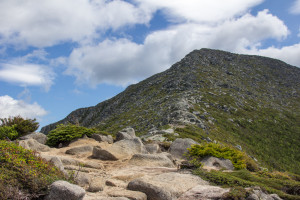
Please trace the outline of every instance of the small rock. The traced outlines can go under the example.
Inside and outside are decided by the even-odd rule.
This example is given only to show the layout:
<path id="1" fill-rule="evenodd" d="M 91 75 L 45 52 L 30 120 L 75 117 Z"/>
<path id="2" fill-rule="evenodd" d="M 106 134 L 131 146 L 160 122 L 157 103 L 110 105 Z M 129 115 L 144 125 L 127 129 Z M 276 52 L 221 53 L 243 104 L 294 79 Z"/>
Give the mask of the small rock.
<path id="1" fill-rule="evenodd" d="M 111 135 L 105 136 L 106 135 L 97 134 L 93 134 L 91 137 L 97 141 L 100 142 L 109 142 L 107 143 L 111 144 L 113 143 L 113 139 Z"/>
<path id="2" fill-rule="evenodd" d="M 212 157 L 213 156 L 208 156 L 201 160 L 201 162 L 204 166 L 205 169 L 205 167 L 212 168 L 218 170 L 222 169 L 223 168 L 227 169 L 228 170 L 234 170 L 234 167 L 231 161 L 227 159 Z"/>
<path id="3" fill-rule="evenodd" d="M 131 200 L 147 200 L 147 198 L 146 194 L 138 191 L 122 190 L 114 190 L 109 192 L 108 191 L 108 195 L 112 197 L 125 197 Z"/>
<path id="4" fill-rule="evenodd" d="M 56 181 L 50 185 L 50 189 L 49 193 L 46 197 L 45 199 L 48 200 L 82 200 L 85 195 L 85 190 L 79 186 L 75 185 L 65 181 Z"/>
<path id="5" fill-rule="evenodd" d="M 83 187 L 90 184 L 91 180 L 91 178 L 89 174 L 88 173 L 78 172 L 79 171 L 75 172 L 74 177 L 75 181 L 78 185 Z"/>
<path id="6" fill-rule="evenodd" d="M 132 139 L 136 137 L 134 129 L 129 127 L 130 128 L 126 128 L 120 131 L 116 134 L 116 141 L 125 140 Z"/>
<path id="7" fill-rule="evenodd" d="M 130 160 L 129 163 L 133 165 L 142 166 L 149 166 L 170 167 L 174 167 L 174 164 L 166 155 L 162 154 L 134 154 Z"/>
<path id="8" fill-rule="evenodd" d="M 151 154 L 160 153 L 161 151 L 161 150 L 158 144 L 146 144 L 145 147 L 147 151 Z"/>
<path id="9" fill-rule="evenodd" d="M 202 199 L 222 199 L 223 194 L 224 194 L 227 192 L 229 192 L 229 189 L 225 189 L 220 187 L 207 185 L 199 185 L 197 186 L 196 186 L 190 190 L 181 195 L 178 199 L 179 200 L 183 200 Z"/>
<path id="10" fill-rule="evenodd" d="M 121 180 L 115 179 L 110 179 L 106 180 L 105 184 L 108 186 L 118 187 L 123 188 L 127 188 L 127 185 L 129 185 L 125 182 Z"/>

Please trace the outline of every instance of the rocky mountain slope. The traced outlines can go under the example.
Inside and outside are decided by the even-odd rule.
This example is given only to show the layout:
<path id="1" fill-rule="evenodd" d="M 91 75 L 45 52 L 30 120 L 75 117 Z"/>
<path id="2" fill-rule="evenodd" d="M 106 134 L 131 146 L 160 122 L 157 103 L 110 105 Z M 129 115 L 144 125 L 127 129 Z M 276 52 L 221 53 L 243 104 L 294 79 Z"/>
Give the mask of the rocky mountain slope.
<path id="1" fill-rule="evenodd" d="M 300 143 L 300 69 L 278 60 L 258 56 L 240 55 L 222 51 L 208 49 L 194 50 L 180 61 L 164 72 L 155 75 L 137 84 L 131 85 L 123 92 L 114 97 L 95 106 L 76 110 L 69 114 L 65 119 L 42 128 L 42 132 L 47 134 L 51 130 L 55 128 L 57 124 L 75 123 L 88 127 L 95 127 L 102 130 L 114 133 L 128 126 L 134 127 L 138 135 L 148 135 L 161 133 L 160 129 L 172 128 L 177 134 L 163 133 L 163 137 L 169 140 L 179 137 L 190 137 L 198 141 L 217 141 L 227 143 L 241 148 L 256 158 L 263 164 L 269 167 L 287 170 L 299 173 L 300 157 L 299 147 Z"/>

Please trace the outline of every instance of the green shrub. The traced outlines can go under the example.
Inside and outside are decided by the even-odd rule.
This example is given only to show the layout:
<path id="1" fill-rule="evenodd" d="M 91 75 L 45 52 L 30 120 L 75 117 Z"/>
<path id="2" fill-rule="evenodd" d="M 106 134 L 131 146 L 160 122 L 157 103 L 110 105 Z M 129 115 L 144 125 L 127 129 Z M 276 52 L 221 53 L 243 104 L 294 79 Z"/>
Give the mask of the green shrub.
<path id="1" fill-rule="evenodd" d="M 0 126 L 0 140 L 9 139 L 9 140 L 13 140 L 17 138 L 19 134 L 18 133 L 16 130 L 16 125 L 12 125 L 14 126 Z"/>
<path id="2" fill-rule="evenodd" d="M 81 138 L 84 135 L 90 136 L 98 131 L 95 130 L 97 129 L 94 129 L 83 127 L 76 125 L 69 124 L 65 125 L 61 124 L 62 125 L 58 125 L 56 129 L 53 130 L 47 135 L 48 137 L 47 145 L 52 146 L 56 146 L 60 144 L 61 143 L 66 143 L 71 141 L 77 138 Z"/>
<path id="3" fill-rule="evenodd" d="M 228 146 L 212 143 L 204 143 L 206 144 L 197 145 L 193 145 L 188 149 L 188 153 L 187 156 L 191 159 L 199 159 L 199 160 L 207 156 L 213 156 L 218 158 L 222 158 L 231 160 L 235 169 L 243 169 L 247 168 L 247 163 L 251 164 L 251 169 L 258 169 L 254 162 L 250 162 L 251 159 L 244 153 L 238 150 Z"/>
<path id="4" fill-rule="evenodd" d="M 47 193 L 47 189 L 49 185 L 53 182 L 57 180 L 65 180 L 64 176 L 61 171 L 49 163 L 36 156 L 34 152 L 25 149 L 12 142 L 1 140 L 0 143 L 0 199 L 36 199 L 41 196 Z"/>
<path id="5" fill-rule="evenodd" d="M 227 200 L 242 200 L 246 199 L 246 197 L 250 195 L 248 193 L 243 187 L 239 186 L 235 186 L 231 188 L 229 192 L 224 194 L 223 198 Z"/>
<path id="6" fill-rule="evenodd" d="M 1 123 L 1 127 L 10 127 L 14 126 L 15 130 L 18 132 L 18 136 L 16 137 L 20 137 L 29 133 L 33 132 L 37 130 L 39 126 L 39 123 L 35 121 L 37 120 L 35 119 L 25 119 L 20 116 L 16 116 L 14 117 L 6 118 L 2 118 L 0 119 Z"/>

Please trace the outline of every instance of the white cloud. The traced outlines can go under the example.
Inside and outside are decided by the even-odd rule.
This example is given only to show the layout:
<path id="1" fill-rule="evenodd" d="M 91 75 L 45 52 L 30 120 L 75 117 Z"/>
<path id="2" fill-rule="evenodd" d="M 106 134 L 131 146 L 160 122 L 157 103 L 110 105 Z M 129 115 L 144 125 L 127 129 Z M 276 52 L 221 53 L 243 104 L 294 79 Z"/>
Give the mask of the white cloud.
<path id="1" fill-rule="evenodd" d="M 179 21 L 186 20 L 189 22 L 218 22 L 229 19 L 238 15 L 245 13 L 250 8 L 263 2 L 265 0 L 225 0 L 227 1 L 221 0 L 175 0 L 134 0 L 147 7 L 158 9 L 162 9 L 166 15 L 170 17 L 172 21 L 173 20 Z"/>
<path id="2" fill-rule="evenodd" d="M 290 9 L 290 12 L 293 14 L 300 14 L 300 0 L 296 0 L 293 5 Z"/>
<path id="3" fill-rule="evenodd" d="M 270 47 L 265 49 L 261 49 L 245 50 L 244 53 L 261 55 L 282 60 L 290 64 L 295 66 L 300 67 L 300 56 L 299 58 L 300 52 L 300 43 L 297 44 L 289 46 L 285 46 L 281 48 Z"/>
<path id="4" fill-rule="evenodd" d="M 11 83 L 19 84 L 19 85 L 24 87 L 29 86 L 39 86 L 44 87 L 45 90 L 48 91 L 53 83 L 54 75 L 52 71 L 47 67 L 42 65 L 28 64 L 27 63 L 23 64 L 12 64 L 2 63 L 4 64 L 0 64 L 0 80 Z"/>
<path id="5" fill-rule="evenodd" d="M 0 96 L 0 110 L 1 110 L 0 114 L 0 118 L 5 118 L 19 115 L 25 118 L 37 118 L 46 115 L 47 113 L 42 107 L 35 102 L 32 104 L 25 103 L 24 101 L 20 100 L 16 100 L 11 97 L 7 95 L 3 96 Z"/>
<path id="6" fill-rule="evenodd" d="M 18 0 L 11 0 L 9 1 L 0 1 L 0 44 L 14 44 L 20 47 L 33 46 L 40 47 L 51 46 L 60 42 L 72 41 L 75 42 L 81 42 L 92 39 L 100 32 L 111 28 L 115 30 L 126 25 L 143 24 L 148 23 L 151 18 L 152 10 L 145 8 L 137 7 L 124 1 L 118 0 L 113 1 L 101 0 L 72 0 L 72 3 L 68 0 L 32 0 L 28 1 Z"/>
<path id="7" fill-rule="evenodd" d="M 165 70 L 192 50 L 204 47 L 240 52 L 246 49 L 254 49 L 262 39 L 273 38 L 279 40 L 288 36 L 288 30 L 282 21 L 266 11 L 259 12 L 257 16 L 247 14 L 240 18 L 229 20 L 217 25 L 208 25 L 196 23 L 192 23 L 174 26 L 168 29 L 154 32 L 147 36 L 143 44 L 137 44 L 126 39 L 110 40 L 106 40 L 96 45 L 89 45 L 80 47 L 74 50 L 69 58 L 69 66 L 67 73 L 71 75 L 75 75 L 78 81 L 94 85 L 101 83 L 108 83 L 120 85 L 126 85 L 137 81 L 151 75 Z"/>

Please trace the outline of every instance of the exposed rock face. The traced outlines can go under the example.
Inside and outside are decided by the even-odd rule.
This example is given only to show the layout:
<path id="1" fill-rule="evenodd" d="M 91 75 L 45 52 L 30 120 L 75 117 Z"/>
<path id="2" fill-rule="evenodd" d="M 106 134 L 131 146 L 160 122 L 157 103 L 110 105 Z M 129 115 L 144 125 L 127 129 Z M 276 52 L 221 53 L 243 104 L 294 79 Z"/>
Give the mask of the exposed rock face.
<path id="1" fill-rule="evenodd" d="M 28 139 L 24 140 L 21 140 L 19 143 L 19 145 L 26 149 L 37 151 L 44 152 L 50 151 L 50 147 L 49 147 L 38 142 L 34 139 Z"/>
<path id="2" fill-rule="evenodd" d="M 161 151 L 160 146 L 157 144 L 146 144 L 145 147 L 147 151 L 151 154 L 160 153 Z"/>
<path id="3" fill-rule="evenodd" d="M 19 139 L 21 140 L 34 139 L 40 143 L 42 144 L 46 144 L 48 138 L 47 137 L 45 134 L 37 132 L 36 132 L 20 137 Z"/>
<path id="4" fill-rule="evenodd" d="M 50 192 L 48 196 L 47 195 L 46 200 L 82 200 L 85 194 L 85 190 L 82 188 L 76 185 L 69 183 L 65 181 L 57 181 L 53 183 L 52 183 L 50 187 Z"/>
<path id="5" fill-rule="evenodd" d="M 184 157 L 184 153 L 188 152 L 187 148 L 189 148 L 194 144 L 199 144 L 193 140 L 189 138 L 183 138 L 185 139 L 179 138 L 177 138 L 171 145 L 169 150 L 170 154 L 176 158 L 183 159 Z"/>
<path id="6" fill-rule="evenodd" d="M 175 199 L 190 189 L 198 185 L 207 185 L 208 183 L 200 178 L 196 176 L 189 174 L 183 174 L 171 172 L 172 173 L 164 173 L 156 176 L 150 177 L 142 177 L 141 179 L 137 179 L 132 181 L 128 184 L 128 189 L 143 192 L 147 195 L 148 199 L 162 200 L 165 199 Z"/>
<path id="7" fill-rule="evenodd" d="M 234 167 L 231 161 L 227 159 L 218 158 L 210 156 L 208 156 L 201 160 L 201 162 L 204 166 L 205 169 L 206 167 L 212 169 L 218 170 L 224 168 L 228 170 L 234 170 Z"/>
<path id="8" fill-rule="evenodd" d="M 164 154 L 136 154 L 132 156 L 129 163 L 134 165 L 141 166 L 147 166 L 151 167 L 155 166 L 166 167 L 175 167 L 173 162 Z"/>
<path id="9" fill-rule="evenodd" d="M 66 153 L 67 154 L 73 155 L 77 155 L 87 153 L 91 153 L 93 151 L 93 147 L 91 146 L 82 146 L 78 147 L 75 147 L 67 150 Z"/>
<path id="10" fill-rule="evenodd" d="M 105 149 L 103 149 L 99 147 L 94 147 L 93 152 L 93 157 L 98 159 L 105 160 L 117 160 L 132 156 L 133 155 L 139 153 L 146 153 L 147 151 L 139 138 L 133 138 L 135 139 L 121 140 L 113 144 L 109 147 Z"/>
<path id="11" fill-rule="evenodd" d="M 181 195 L 178 199 L 179 200 L 185 200 L 202 199 L 222 199 L 222 196 L 227 192 L 229 192 L 229 189 L 225 189 L 220 187 L 207 185 L 200 185 L 196 186 L 190 190 Z"/>
<path id="12" fill-rule="evenodd" d="M 113 139 L 111 135 L 106 136 L 99 134 L 93 134 L 91 137 L 97 141 L 102 142 L 109 142 L 107 143 L 111 144 L 113 143 Z"/>
<path id="13" fill-rule="evenodd" d="M 135 132 L 136 131 L 132 128 L 128 127 L 129 128 L 126 128 L 118 132 L 116 136 L 116 141 L 124 140 L 128 139 L 132 139 L 136 137 Z"/>

